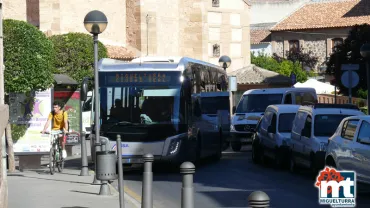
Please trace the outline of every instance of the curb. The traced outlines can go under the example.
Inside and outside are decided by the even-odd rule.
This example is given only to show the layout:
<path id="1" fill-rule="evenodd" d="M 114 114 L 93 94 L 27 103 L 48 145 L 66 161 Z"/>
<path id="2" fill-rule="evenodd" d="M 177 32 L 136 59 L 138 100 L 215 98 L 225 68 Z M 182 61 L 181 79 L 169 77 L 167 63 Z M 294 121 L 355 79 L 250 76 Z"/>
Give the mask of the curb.
<path id="1" fill-rule="evenodd" d="M 138 197 L 132 196 L 130 195 L 132 194 L 135 195 L 135 193 L 128 188 L 128 187 L 124 186 L 124 200 L 128 202 L 135 207 L 140 208 L 141 208 L 141 196 L 139 200 Z M 119 196 L 118 186 L 117 188 L 112 185 L 109 182 L 108 185 L 112 194 L 116 196 Z M 89 174 L 90 172 L 93 176 L 95 173 L 93 170 L 89 170 Z M 130 192 L 132 193 L 130 194 L 125 191 L 126 190 L 129 189 L 129 193 Z"/>
<path id="2" fill-rule="evenodd" d="M 125 191 L 124 194 L 124 201 L 126 201 L 130 203 L 132 205 L 137 208 L 141 208 L 141 203 L 136 200 L 128 194 Z M 108 184 L 110 188 L 111 194 L 112 192 L 115 196 L 119 196 L 119 191 L 117 191 L 117 190 L 114 186 L 109 183 Z"/>

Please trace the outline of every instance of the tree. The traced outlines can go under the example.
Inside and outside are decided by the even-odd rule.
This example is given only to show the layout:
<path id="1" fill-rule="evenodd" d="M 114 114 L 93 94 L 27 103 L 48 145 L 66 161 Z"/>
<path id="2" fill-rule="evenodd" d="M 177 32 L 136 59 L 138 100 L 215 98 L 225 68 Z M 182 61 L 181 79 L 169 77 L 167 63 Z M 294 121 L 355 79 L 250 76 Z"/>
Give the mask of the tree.
<path id="1" fill-rule="evenodd" d="M 62 74 L 66 74 L 74 79 L 78 82 L 82 81 L 84 77 L 93 77 L 94 61 L 94 55 L 93 40 L 91 36 L 87 34 L 81 33 L 68 33 L 66 34 L 50 36 L 50 40 L 53 42 L 56 55 L 55 73 Z M 98 44 L 98 51 L 99 59 L 107 57 L 107 50 L 105 46 L 100 42 Z"/>
<path id="2" fill-rule="evenodd" d="M 251 54 L 251 62 L 257 66 L 268 70 L 276 72 L 283 75 L 288 76 L 293 72 L 296 74 L 297 80 L 299 82 L 305 82 L 307 79 L 307 74 L 304 70 L 303 72 L 301 65 L 297 62 L 293 62 L 282 58 L 276 57 L 277 58 L 271 57 L 270 57 L 262 53 L 258 53 L 258 56 L 255 56 L 252 52 Z"/>
<path id="3" fill-rule="evenodd" d="M 279 62 L 280 62 L 283 60 L 288 60 L 293 62 L 296 63 L 296 62 L 300 64 L 304 67 L 308 67 L 311 69 L 315 68 L 318 62 L 318 57 L 314 55 L 312 51 L 308 50 L 306 50 L 302 47 L 292 50 L 286 51 L 287 57 L 288 58 L 284 58 L 279 56 L 275 53 L 273 54 L 273 58 Z"/>
<path id="4" fill-rule="evenodd" d="M 327 64 L 327 68 L 326 73 L 334 76 L 336 80 L 341 80 L 342 73 L 341 66 L 343 64 L 359 64 L 360 68 L 357 72 L 360 78 L 359 83 L 356 87 L 352 89 L 353 96 L 361 96 L 362 91 L 367 88 L 365 59 L 361 56 L 360 51 L 361 46 L 365 43 L 370 41 L 370 25 L 366 24 L 360 25 L 355 25 L 350 31 L 347 37 L 342 44 L 336 46 L 333 51 Z M 348 89 L 339 81 L 337 81 L 338 88 L 340 89 L 340 93 L 348 95 Z"/>
<path id="5" fill-rule="evenodd" d="M 26 22 L 17 20 L 7 19 L 3 21 L 4 32 L 4 61 L 5 69 L 4 73 L 5 85 L 5 93 L 14 92 L 24 93 L 32 90 L 41 91 L 50 87 L 53 83 L 53 75 L 52 73 L 54 65 L 55 55 L 52 43 L 45 35 L 34 26 Z"/>
<path id="6" fill-rule="evenodd" d="M 43 33 L 34 26 L 26 22 L 17 20 L 7 19 L 3 21 L 4 45 L 4 62 L 5 68 L 4 73 L 5 91 L 8 95 L 10 92 L 21 93 L 28 93 L 32 91 L 42 91 L 52 86 L 53 82 L 53 75 L 52 73 L 54 65 L 55 55 L 52 43 Z M 20 134 L 16 131 L 11 131 L 12 127 L 16 128 L 18 126 L 8 123 L 5 134 L 8 143 L 9 169 L 10 172 L 15 171 L 15 166 L 13 146 L 13 134 Z M 26 125 L 19 126 L 23 131 L 27 128 Z M 7 101 L 7 96 L 5 100 Z"/>

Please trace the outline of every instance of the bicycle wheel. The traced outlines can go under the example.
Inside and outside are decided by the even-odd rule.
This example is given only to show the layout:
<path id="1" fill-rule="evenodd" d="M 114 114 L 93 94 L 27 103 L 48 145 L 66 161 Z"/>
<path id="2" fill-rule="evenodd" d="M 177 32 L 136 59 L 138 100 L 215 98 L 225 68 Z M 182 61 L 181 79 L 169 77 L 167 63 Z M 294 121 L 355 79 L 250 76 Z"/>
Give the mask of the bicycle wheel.
<path id="1" fill-rule="evenodd" d="M 53 175 L 55 171 L 55 155 L 54 148 L 52 147 L 50 148 L 49 159 L 49 164 L 50 174 Z"/>
<path id="2" fill-rule="evenodd" d="M 61 148 L 60 147 L 58 151 L 59 151 L 58 169 L 58 170 L 60 173 L 63 172 L 64 164 L 64 159 L 63 157 Z"/>

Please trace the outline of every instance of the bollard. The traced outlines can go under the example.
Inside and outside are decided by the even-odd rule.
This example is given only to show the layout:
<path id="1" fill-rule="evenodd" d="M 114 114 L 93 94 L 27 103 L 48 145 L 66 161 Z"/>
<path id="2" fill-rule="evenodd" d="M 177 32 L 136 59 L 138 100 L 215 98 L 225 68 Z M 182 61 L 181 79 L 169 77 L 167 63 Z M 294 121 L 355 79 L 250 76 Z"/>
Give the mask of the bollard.
<path id="1" fill-rule="evenodd" d="M 101 184 L 101 181 L 97 179 L 96 175 L 97 169 L 97 159 L 96 161 L 97 155 L 96 157 L 97 151 L 98 153 L 101 149 L 101 145 L 100 143 L 96 143 L 94 140 L 95 144 L 94 142 L 95 150 L 95 154 L 94 152 L 95 157 L 94 166 L 95 170 L 93 171 L 95 171 L 94 175 L 94 179 L 93 184 L 97 185 Z"/>
<path id="2" fill-rule="evenodd" d="M 254 208 L 267 208 L 269 207 L 270 199 L 268 195 L 265 192 L 261 191 L 255 191 L 251 193 L 248 198 L 249 206 L 249 207 Z"/>
<path id="3" fill-rule="evenodd" d="M 153 178 L 152 167 L 152 163 L 154 160 L 154 156 L 151 154 L 146 154 L 143 156 L 144 166 L 143 178 L 142 189 L 142 208 L 152 208 L 153 206 L 153 201 L 152 184 Z"/>
<path id="4" fill-rule="evenodd" d="M 111 193 L 108 184 L 108 180 L 101 179 L 101 185 L 99 195 L 111 195 Z M 102 151 L 97 154 L 104 153 L 109 153 L 106 150 L 106 145 L 108 144 L 109 140 L 107 138 L 101 137 L 101 149 Z M 103 164 L 101 164 L 99 162 L 99 164 L 98 168 L 103 167 Z M 100 171 L 97 171 L 97 173 L 98 175 Z M 102 178 L 100 177 L 96 178 L 98 179 Z M 98 163 L 98 159 L 97 157 L 97 161 Z M 105 166 L 107 163 L 104 164 Z M 110 172 L 109 170 L 108 172 Z M 115 171 L 114 172 L 115 174 Z"/>
<path id="5" fill-rule="evenodd" d="M 185 162 L 181 164 L 180 168 L 180 172 L 183 176 L 182 183 L 181 204 L 181 208 L 194 208 L 194 198 L 193 179 L 193 175 L 195 172 L 195 167 L 193 163 L 189 162 Z"/>
<path id="6" fill-rule="evenodd" d="M 81 135 L 81 161 L 82 165 L 81 169 L 80 176 L 89 176 L 88 164 L 87 153 L 86 140 L 85 136 L 85 132 L 82 132 Z"/>
<path id="7" fill-rule="evenodd" d="M 121 136 L 119 135 L 117 135 L 117 140 L 116 144 L 117 150 L 118 168 L 118 182 L 119 196 L 119 200 L 120 208 L 124 208 L 125 207 L 124 202 L 124 192 L 123 188 L 124 186 L 123 182 L 123 177 L 122 160 L 122 155 L 121 140 Z"/>

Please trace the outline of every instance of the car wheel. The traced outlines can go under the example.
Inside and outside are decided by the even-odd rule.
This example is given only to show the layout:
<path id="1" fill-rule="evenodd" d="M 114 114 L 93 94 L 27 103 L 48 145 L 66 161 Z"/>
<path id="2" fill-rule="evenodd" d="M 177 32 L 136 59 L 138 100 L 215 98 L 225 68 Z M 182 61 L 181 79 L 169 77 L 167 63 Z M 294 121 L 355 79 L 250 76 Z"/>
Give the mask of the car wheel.
<path id="1" fill-rule="evenodd" d="M 259 152 L 258 149 L 258 145 L 254 144 L 253 146 L 252 144 L 252 160 L 255 164 L 259 164 L 260 162 Z"/>

